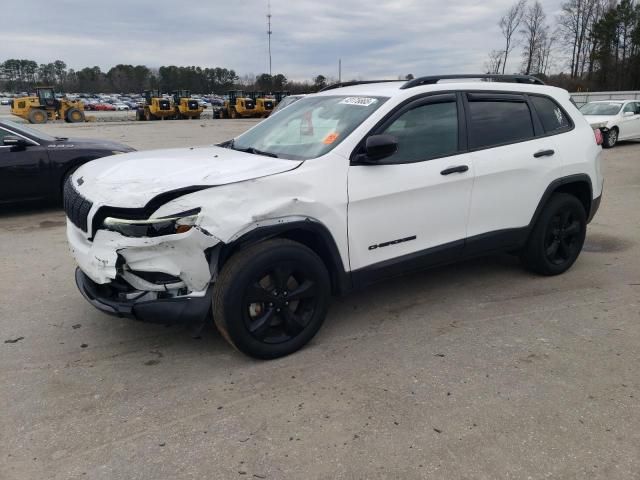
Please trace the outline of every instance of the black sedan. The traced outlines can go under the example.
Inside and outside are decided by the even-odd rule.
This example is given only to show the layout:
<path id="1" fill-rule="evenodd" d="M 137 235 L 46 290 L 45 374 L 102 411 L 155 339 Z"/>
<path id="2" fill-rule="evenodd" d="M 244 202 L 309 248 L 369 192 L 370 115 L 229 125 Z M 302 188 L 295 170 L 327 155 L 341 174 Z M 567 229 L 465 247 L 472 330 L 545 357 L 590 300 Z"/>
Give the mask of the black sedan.
<path id="1" fill-rule="evenodd" d="M 34 200 L 60 200 L 64 181 L 69 174 L 86 162 L 105 156 L 134 151 L 131 147 L 114 142 L 94 139 L 73 139 L 50 136 L 26 126 L 6 120 L 0 122 L 0 204 L 23 202 Z"/>

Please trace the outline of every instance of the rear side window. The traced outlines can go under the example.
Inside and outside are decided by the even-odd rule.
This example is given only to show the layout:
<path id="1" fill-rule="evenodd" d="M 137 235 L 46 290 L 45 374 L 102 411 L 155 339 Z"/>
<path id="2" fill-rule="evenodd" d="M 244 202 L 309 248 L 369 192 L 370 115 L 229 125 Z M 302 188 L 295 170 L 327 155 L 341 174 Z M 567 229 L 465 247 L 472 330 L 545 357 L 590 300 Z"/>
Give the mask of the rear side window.
<path id="1" fill-rule="evenodd" d="M 570 120 L 561 108 L 552 100 L 550 98 L 531 95 L 530 99 L 543 126 L 545 133 L 549 134 L 558 133 L 569 130 L 572 126 Z"/>
<path id="2" fill-rule="evenodd" d="M 469 145 L 471 149 L 482 148 L 528 140 L 534 137 L 534 129 L 530 110 L 526 102 L 522 101 L 480 100 L 473 100 L 468 102 L 470 123 L 469 136 Z"/>

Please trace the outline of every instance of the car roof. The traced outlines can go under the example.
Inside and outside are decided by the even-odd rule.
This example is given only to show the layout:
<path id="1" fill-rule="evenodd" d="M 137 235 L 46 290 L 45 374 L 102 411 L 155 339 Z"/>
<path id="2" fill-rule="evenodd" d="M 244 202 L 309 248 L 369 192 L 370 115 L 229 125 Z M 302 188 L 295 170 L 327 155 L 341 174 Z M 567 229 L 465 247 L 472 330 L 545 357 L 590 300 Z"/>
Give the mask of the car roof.
<path id="1" fill-rule="evenodd" d="M 468 91 L 472 90 L 517 92 L 528 93 L 537 93 L 568 98 L 568 92 L 563 89 L 545 85 L 509 82 L 491 81 L 449 81 L 412 87 L 404 89 L 400 88 L 407 82 L 404 80 L 375 83 L 367 83 L 331 89 L 319 92 L 314 95 L 324 95 L 329 96 L 341 95 L 395 97 L 410 97 L 416 94 L 443 91 Z"/>
<path id="2" fill-rule="evenodd" d="M 589 103 L 614 103 L 621 104 L 627 102 L 638 101 L 636 100 L 626 100 L 613 99 L 609 100 L 596 100 L 588 102 Z"/>

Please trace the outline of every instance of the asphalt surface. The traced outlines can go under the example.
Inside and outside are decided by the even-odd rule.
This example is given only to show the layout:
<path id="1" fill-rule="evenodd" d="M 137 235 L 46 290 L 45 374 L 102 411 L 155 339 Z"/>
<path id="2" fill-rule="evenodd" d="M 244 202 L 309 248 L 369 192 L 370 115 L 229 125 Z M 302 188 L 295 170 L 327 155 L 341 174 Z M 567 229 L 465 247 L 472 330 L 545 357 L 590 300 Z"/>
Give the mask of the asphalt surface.
<path id="1" fill-rule="evenodd" d="M 111 318 L 96 311 L 77 293 L 73 279 L 74 265 L 66 246 L 63 213 L 56 207 L 35 207 L 0 213 L 0 286 L 5 298 L 0 305 L 0 473 L 2 479 L 389 479 L 638 479 L 640 473 L 640 144 L 626 143 L 604 153 L 605 192 L 600 211 L 589 228 L 585 250 L 570 272 L 555 278 L 538 277 L 521 269 L 516 259 L 506 255 L 475 260 L 398 279 L 334 301 L 325 325 L 310 345 L 291 357 L 268 362 L 254 361 L 232 350 L 212 327 L 196 340 L 188 331 Z M 229 137 L 253 124 L 249 121 L 217 121 L 108 125 L 48 125 L 41 128 L 57 135 L 106 137 L 143 148 L 213 143 Z"/>

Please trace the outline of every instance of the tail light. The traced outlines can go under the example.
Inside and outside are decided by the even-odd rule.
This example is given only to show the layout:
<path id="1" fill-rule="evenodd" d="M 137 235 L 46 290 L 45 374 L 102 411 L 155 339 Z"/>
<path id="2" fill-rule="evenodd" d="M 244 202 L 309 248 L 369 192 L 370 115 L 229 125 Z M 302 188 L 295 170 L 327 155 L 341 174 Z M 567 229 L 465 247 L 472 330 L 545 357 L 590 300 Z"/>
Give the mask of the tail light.
<path id="1" fill-rule="evenodd" d="M 598 128 L 597 127 L 594 131 L 595 139 L 597 145 L 602 145 L 603 143 L 603 136 L 601 130 Z"/>

